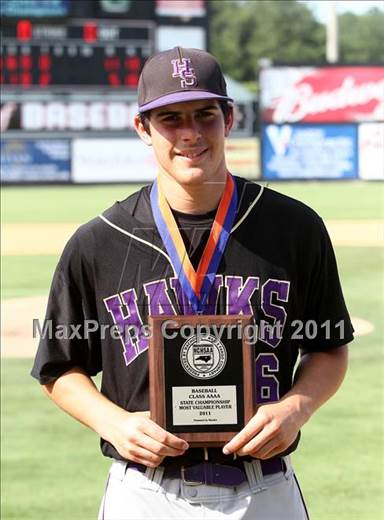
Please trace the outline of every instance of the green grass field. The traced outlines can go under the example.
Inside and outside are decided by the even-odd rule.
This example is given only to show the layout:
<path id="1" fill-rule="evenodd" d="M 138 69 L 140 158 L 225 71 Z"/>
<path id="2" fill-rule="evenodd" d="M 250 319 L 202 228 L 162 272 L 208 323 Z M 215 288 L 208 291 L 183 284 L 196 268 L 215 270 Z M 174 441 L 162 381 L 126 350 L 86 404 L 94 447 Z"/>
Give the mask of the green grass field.
<path id="1" fill-rule="evenodd" d="M 20 188 L 10 187 L 3 189 L 2 196 L 2 222 L 83 222 L 93 217 L 117 200 L 123 199 L 139 187 L 136 185 L 110 185 L 106 186 L 73 186 Z M 384 185 L 379 182 L 321 182 L 309 181 L 304 183 L 293 182 L 267 183 L 263 184 L 307 203 L 317 211 L 326 219 L 334 218 L 365 219 L 384 217 Z"/>
<path id="2" fill-rule="evenodd" d="M 375 520 L 383 517 L 384 505 L 383 495 L 384 441 L 384 367 L 382 354 L 384 331 L 383 321 L 384 309 L 383 251 L 378 248 L 340 247 L 336 251 L 346 299 L 351 314 L 370 321 L 375 325 L 374 333 L 356 339 L 351 346 L 351 363 L 345 383 L 336 396 L 320 410 L 304 428 L 301 446 L 294 456 L 294 462 L 313 520 Z M 96 518 L 109 463 L 98 450 L 98 439 L 94 434 L 68 417 L 44 397 L 37 383 L 29 375 L 32 359 L 2 359 L 2 518 L 22 520 L 64 520 Z M 4 188 L 2 194 L 2 222 L 82 222 L 92 217 L 117 199 L 123 198 L 134 188 L 125 186 L 90 187 Z M 384 185 L 377 183 L 310 183 L 279 183 L 271 187 L 310 204 L 326 219 L 355 219 L 384 218 Z M 46 294 L 57 258 L 55 256 L 25 257 L 2 257 L 2 297 L 7 298 Z"/>

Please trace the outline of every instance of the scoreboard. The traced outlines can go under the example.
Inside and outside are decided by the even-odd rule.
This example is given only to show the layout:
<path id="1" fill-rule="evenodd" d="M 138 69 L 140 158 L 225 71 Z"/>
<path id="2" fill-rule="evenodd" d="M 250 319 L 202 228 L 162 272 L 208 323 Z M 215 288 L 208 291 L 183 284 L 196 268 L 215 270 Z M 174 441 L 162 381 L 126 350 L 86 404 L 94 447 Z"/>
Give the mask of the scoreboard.
<path id="1" fill-rule="evenodd" d="M 185 46 L 207 48 L 208 4 L 205 0 L 1 0 L 0 85 L 5 92 L 60 92 L 92 89 L 129 90 L 134 93 L 137 87 L 139 75 L 146 59 L 155 52 L 181 43 Z"/>
<path id="2" fill-rule="evenodd" d="M 0 63 L 0 79 L 2 86 L 26 88 L 31 87 L 94 86 L 116 88 L 120 87 L 136 89 L 140 72 L 146 58 L 154 52 L 154 22 L 130 20 L 126 21 L 91 19 L 81 21 L 71 20 L 64 24 L 48 24 L 36 23 L 29 19 L 23 19 L 12 25 L 3 27 Z"/>

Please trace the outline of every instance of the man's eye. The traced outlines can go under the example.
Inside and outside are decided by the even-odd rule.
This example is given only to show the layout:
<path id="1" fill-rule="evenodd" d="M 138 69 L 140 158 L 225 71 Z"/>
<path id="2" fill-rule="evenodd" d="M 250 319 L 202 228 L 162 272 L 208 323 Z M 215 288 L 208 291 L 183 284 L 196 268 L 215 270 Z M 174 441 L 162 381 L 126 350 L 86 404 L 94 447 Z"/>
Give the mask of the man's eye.
<path id="1" fill-rule="evenodd" d="M 176 115 L 170 115 L 165 117 L 161 120 L 163 121 L 166 122 L 175 122 L 179 120 L 179 117 Z"/>
<path id="2" fill-rule="evenodd" d="M 198 113 L 199 117 L 203 118 L 207 118 L 212 116 L 215 114 L 211 111 L 202 111 Z"/>

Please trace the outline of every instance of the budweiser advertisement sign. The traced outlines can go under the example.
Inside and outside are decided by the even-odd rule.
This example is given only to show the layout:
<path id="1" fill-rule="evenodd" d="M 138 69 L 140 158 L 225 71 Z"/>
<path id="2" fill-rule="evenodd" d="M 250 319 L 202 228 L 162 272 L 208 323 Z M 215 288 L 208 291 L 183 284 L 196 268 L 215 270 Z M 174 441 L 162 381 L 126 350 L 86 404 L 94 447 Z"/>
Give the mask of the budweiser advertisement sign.
<path id="1" fill-rule="evenodd" d="M 316 123 L 379 121 L 384 121 L 384 66 L 303 67 L 289 67 L 273 67 L 262 70 L 260 78 L 261 94 L 261 109 L 262 121 L 276 124 L 306 122 Z"/>

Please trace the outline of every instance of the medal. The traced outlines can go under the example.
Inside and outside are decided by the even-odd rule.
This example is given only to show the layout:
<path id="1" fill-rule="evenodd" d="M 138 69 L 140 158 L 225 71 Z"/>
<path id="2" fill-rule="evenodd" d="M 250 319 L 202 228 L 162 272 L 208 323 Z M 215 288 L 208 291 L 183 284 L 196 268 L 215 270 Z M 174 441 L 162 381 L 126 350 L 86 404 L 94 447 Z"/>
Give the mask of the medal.
<path id="1" fill-rule="evenodd" d="M 192 265 L 187 253 L 184 242 L 172 212 L 161 188 L 161 184 L 156 179 L 152 187 L 150 196 L 152 209 L 156 225 L 183 290 L 196 313 L 202 313 L 214 281 L 220 261 L 224 252 L 235 217 L 237 205 L 237 191 L 235 182 L 232 175 L 228 172 L 225 188 L 218 207 L 208 240 L 196 272 Z"/>

